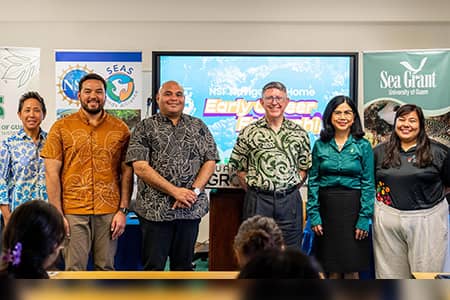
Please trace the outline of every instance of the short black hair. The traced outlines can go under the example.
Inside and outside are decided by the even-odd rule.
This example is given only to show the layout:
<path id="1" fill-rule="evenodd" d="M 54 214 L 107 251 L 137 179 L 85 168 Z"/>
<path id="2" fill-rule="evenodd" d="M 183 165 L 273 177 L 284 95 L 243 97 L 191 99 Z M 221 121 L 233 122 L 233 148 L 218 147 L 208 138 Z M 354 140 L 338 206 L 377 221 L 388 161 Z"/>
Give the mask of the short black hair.
<path id="1" fill-rule="evenodd" d="M 36 91 L 30 91 L 25 93 L 19 98 L 18 112 L 21 112 L 23 108 L 24 104 L 25 101 L 29 99 L 35 99 L 40 103 L 42 111 L 45 117 L 47 111 L 46 108 L 45 102 L 42 96 Z"/>
<path id="2" fill-rule="evenodd" d="M 85 81 L 90 80 L 97 80 L 101 81 L 104 87 L 104 88 L 106 92 L 107 86 L 107 84 L 104 78 L 100 75 L 96 73 L 88 73 L 80 79 L 79 84 L 79 93 L 82 89 L 82 86 Z"/>

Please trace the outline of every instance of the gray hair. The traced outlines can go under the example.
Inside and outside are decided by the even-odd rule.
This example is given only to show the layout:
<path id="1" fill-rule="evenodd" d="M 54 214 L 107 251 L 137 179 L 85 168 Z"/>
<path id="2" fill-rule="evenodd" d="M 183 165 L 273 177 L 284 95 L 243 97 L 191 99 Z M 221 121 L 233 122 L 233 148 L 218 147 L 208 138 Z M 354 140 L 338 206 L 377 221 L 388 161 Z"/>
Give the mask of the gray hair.
<path id="1" fill-rule="evenodd" d="M 285 85 L 284 84 L 280 82 L 273 81 L 268 83 L 263 87 L 262 91 L 262 95 L 269 89 L 270 89 L 274 88 L 279 90 L 287 94 L 287 90 Z"/>

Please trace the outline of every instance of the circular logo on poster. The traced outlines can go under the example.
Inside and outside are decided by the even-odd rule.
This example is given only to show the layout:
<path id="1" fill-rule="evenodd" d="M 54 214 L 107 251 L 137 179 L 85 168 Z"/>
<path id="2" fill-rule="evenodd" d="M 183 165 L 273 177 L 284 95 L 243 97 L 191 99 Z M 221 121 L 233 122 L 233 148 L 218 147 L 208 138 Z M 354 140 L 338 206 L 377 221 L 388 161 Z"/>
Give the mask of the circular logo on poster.
<path id="1" fill-rule="evenodd" d="M 87 74 L 93 72 L 86 67 L 88 66 L 81 67 L 78 65 L 74 67 L 69 66 L 69 68 L 63 72 L 63 74 L 59 77 L 60 81 L 57 85 L 59 90 L 59 94 L 63 97 L 63 99 L 67 101 L 71 104 L 75 104 L 79 105 L 78 97 L 79 83 L 80 79 Z"/>
<path id="2" fill-rule="evenodd" d="M 135 88 L 134 80 L 126 74 L 122 73 L 116 73 L 112 75 L 107 79 L 107 90 L 106 92 L 108 97 L 113 101 L 120 104 L 130 99 L 134 92 Z"/>

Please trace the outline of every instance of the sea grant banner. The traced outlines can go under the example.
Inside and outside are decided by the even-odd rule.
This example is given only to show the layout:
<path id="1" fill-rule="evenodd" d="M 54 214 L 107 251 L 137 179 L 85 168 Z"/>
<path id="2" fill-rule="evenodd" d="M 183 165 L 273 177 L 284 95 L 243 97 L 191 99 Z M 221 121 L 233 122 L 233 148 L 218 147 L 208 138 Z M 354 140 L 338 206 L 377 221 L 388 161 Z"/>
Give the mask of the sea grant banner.
<path id="1" fill-rule="evenodd" d="M 393 126 L 395 111 L 397 106 L 407 103 L 419 105 L 424 111 L 426 118 L 426 129 L 431 138 L 450 146 L 450 50 L 422 50 L 417 51 L 373 52 L 363 53 L 364 108 L 365 106 L 364 117 L 366 132 L 373 145 L 388 139 Z"/>

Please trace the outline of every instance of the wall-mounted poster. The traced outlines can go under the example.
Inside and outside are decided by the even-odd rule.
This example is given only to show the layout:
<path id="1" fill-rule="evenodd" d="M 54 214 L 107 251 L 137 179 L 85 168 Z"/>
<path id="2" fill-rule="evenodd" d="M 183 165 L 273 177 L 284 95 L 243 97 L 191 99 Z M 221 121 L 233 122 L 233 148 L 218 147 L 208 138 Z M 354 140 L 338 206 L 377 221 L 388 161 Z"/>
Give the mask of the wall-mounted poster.
<path id="1" fill-rule="evenodd" d="M 86 51 L 64 50 L 57 50 L 55 53 L 56 69 L 56 100 L 57 118 L 63 117 L 78 110 L 80 105 L 77 94 L 79 81 L 84 75 L 94 72 L 103 76 L 107 83 L 105 109 L 110 113 L 120 118 L 126 122 L 131 129 L 141 118 L 141 113 L 143 97 L 142 88 L 142 52 L 106 51 Z"/>
<path id="2" fill-rule="evenodd" d="M 40 87 L 39 79 L 40 61 L 40 48 L 28 48 L 0 47 L 0 136 L 0 141 L 6 137 L 15 134 L 18 130 L 22 128 L 22 122 L 17 118 L 18 103 L 20 96 L 26 92 L 31 91 L 39 91 Z"/>
<path id="3" fill-rule="evenodd" d="M 371 142 L 375 145 L 388 139 L 392 130 L 396 108 L 400 105 L 408 103 L 419 105 L 423 109 L 426 119 L 425 125 L 427 132 L 431 138 L 450 146 L 450 50 L 421 50 L 419 51 L 404 51 L 372 52 L 363 54 L 364 78 L 364 103 L 365 109 L 364 114 L 366 133 Z"/>

